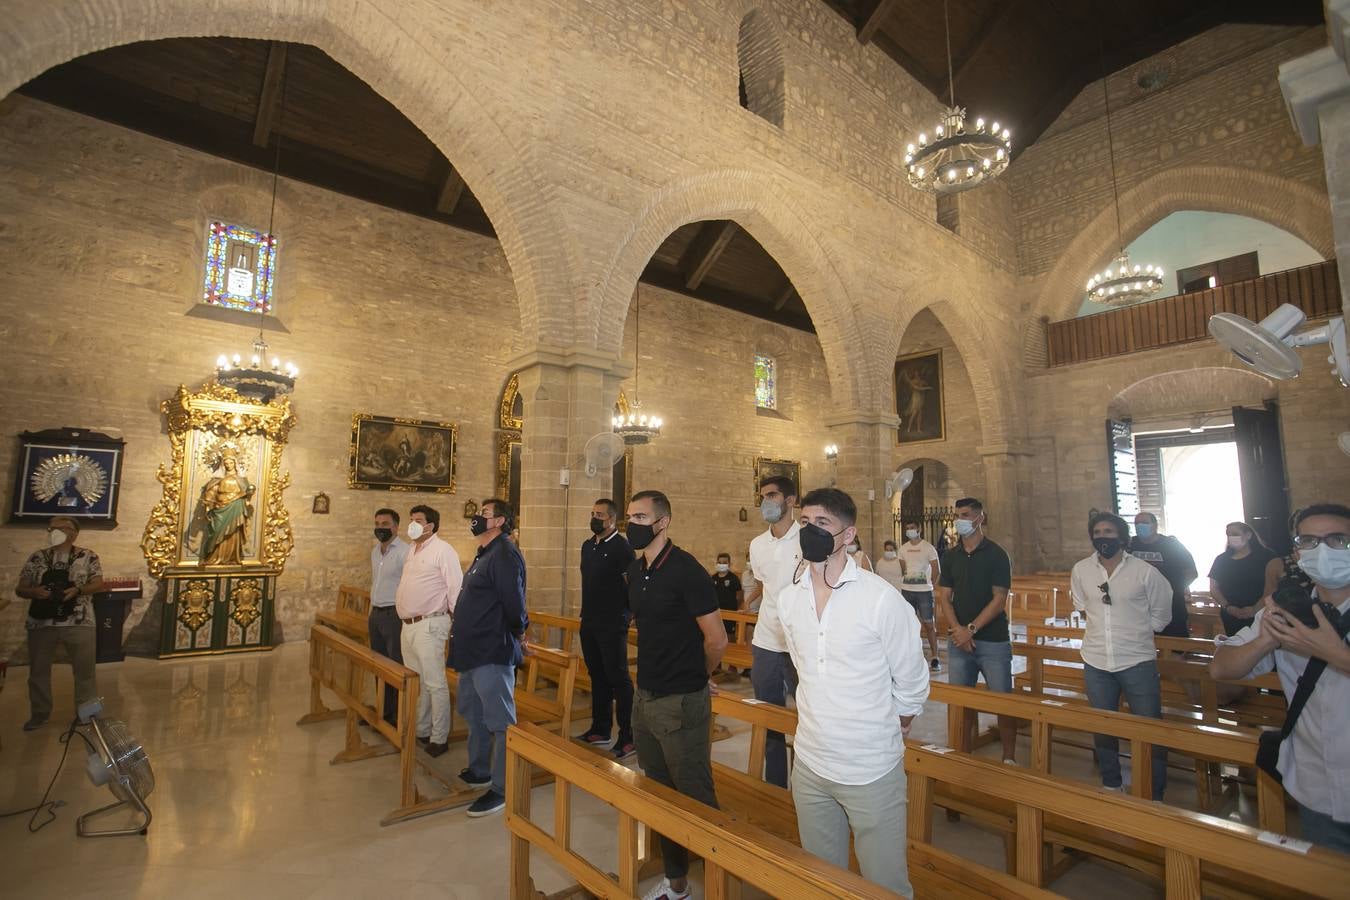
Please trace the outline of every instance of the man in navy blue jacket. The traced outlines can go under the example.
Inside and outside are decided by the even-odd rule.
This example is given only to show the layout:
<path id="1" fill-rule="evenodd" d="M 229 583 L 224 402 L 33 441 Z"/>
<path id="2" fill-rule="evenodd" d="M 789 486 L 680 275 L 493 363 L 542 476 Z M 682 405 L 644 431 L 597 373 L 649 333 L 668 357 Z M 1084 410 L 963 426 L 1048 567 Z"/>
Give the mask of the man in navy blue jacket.
<path id="1" fill-rule="evenodd" d="M 457 709 L 468 725 L 468 766 L 459 775 L 469 786 L 489 789 L 468 808 L 468 817 L 482 817 L 500 812 L 505 806 L 505 768 L 506 728 L 516 722 L 514 695 L 515 668 L 522 660 L 522 638 L 529 623 L 525 603 L 526 568 L 522 555 L 509 536 L 515 519 L 509 501 L 493 498 L 482 501 L 480 513 L 471 520 L 471 531 L 481 545 L 465 577 L 454 611 L 449 662 L 459 675 Z"/>

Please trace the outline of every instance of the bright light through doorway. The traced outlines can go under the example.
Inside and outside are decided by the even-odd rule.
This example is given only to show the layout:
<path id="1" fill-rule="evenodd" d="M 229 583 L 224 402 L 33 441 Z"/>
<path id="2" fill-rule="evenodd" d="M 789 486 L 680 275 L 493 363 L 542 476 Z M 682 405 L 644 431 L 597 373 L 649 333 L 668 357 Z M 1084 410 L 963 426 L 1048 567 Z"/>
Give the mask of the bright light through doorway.
<path id="1" fill-rule="evenodd" d="M 1163 531 L 1176 537 L 1194 556 L 1199 575 L 1191 590 L 1208 590 L 1208 572 L 1213 559 L 1226 547 L 1225 527 L 1229 522 L 1244 520 L 1240 476 L 1236 444 L 1228 443 L 1163 448 L 1162 453 L 1164 496 Z"/>

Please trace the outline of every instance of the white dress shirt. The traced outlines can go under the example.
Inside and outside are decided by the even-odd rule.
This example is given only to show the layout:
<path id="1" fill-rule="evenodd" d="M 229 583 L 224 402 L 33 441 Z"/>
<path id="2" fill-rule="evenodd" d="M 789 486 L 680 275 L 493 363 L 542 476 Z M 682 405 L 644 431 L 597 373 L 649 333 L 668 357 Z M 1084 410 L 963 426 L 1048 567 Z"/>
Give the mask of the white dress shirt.
<path id="1" fill-rule="evenodd" d="M 777 595 L 785 582 L 789 582 L 801 558 L 799 536 L 801 525 L 795 520 L 781 538 L 775 538 L 770 528 L 751 540 L 750 551 L 751 567 L 762 588 L 758 617 L 752 640 L 752 645 L 774 652 L 786 651 L 777 603 Z"/>
<path id="2" fill-rule="evenodd" d="M 1341 823 L 1350 823 L 1350 737 L 1350 678 L 1328 665 L 1320 677 L 1290 736 L 1281 745 L 1278 768 L 1282 776 L 1284 789 L 1302 805 L 1329 816 Z M 1247 677 L 1254 677 L 1276 670 L 1288 702 L 1292 701 L 1299 680 L 1309 661 L 1308 657 L 1277 648 L 1259 660 Z M 1251 624 L 1225 640 L 1215 639 L 1218 645 L 1241 646 L 1258 639 L 1265 608 L 1256 613 Z M 1337 606 L 1343 615 L 1350 614 L 1350 599 Z"/>
<path id="3" fill-rule="evenodd" d="M 410 546 L 395 535 L 386 547 L 377 541 L 371 552 L 372 575 L 370 596 L 372 606 L 381 608 L 395 606 L 397 591 Z"/>
<path id="4" fill-rule="evenodd" d="M 793 746 L 799 761 L 826 780 L 849 785 L 869 784 L 889 773 L 902 760 L 904 748 L 899 717 L 920 714 L 929 691 L 929 668 L 923 653 L 918 620 L 897 590 L 876 574 L 861 569 L 849 558 L 821 616 L 817 616 L 811 577 L 804 565 L 800 579 L 781 585 L 777 598 L 783 631 L 799 680 L 796 696 L 798 724 Z"/>
<path id="5" fill-rule="evenodd" d="M 433 534 L 430 538 L 411 547 L 406 559 L 396 595 L 396 604 L 399 616 L 404 619 L 453 612 L 462 585 L 463 575 L 457 553 L 450 544 Z"/>
<path id="6" fill-rule="evenodd" d="M 1172 590 L 1170 584 L 1152 565 L 1126 553 L 1109 576 L 1096 552 L 1076 563 L 1071 574 L 1071 595 L 1075 608 L 1085 612 L 1087 619 L 1081 653 L 1083 661 L 1099 670 L 1117 672 L 1146 661 L 1157 661 L 1154 633 L 1168 625 L 1172 618 Z M 1108 584 L 1111 604 L 1103 603 L 1102 583 Z"/>

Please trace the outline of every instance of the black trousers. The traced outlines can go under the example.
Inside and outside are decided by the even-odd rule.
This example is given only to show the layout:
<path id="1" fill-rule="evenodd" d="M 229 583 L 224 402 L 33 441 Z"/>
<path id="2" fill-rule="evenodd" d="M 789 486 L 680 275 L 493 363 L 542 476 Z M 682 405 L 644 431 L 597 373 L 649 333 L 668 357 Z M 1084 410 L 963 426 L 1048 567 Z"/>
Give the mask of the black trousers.
<path id="1" fill-rule="evenodd" d="M 606 735 L 611 733 L 611 706 L 615 707 L 619 738 L 632 740 L 632 719 L 633 687 L 628 667 L 627 652 L 627 625 L 610 625 L 590 628 L 583 622 L 580 631 L 582 654 L 592 685 L 591 689 L 593 708 L 590 732 Z"/>
<path id="2" fill-rule="evenodd" d="M 370 645 L 373 650 L 402 665 L 401 631 L 402 623 L 394 605 L 382 607 L 372 606 L 368 621 Z M 386 686 L 384 700 L 384 720 L 397 728 L 397 691 Z"/>

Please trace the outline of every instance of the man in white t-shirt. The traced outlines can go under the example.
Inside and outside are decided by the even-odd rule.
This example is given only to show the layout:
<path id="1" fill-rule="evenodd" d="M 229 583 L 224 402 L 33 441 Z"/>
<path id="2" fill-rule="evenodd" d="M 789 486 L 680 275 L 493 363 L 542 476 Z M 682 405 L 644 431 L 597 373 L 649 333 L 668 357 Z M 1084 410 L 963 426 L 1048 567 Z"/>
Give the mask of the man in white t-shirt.
<path id="1" fill-rule="evenodd" d="M 904 524 L 906 541 L 899 546 L 899 556 L 904 572 L 900 589 L 903 597 L 911 604 L 918 616 L 931 651 L 930 669 L 934 672 L 940 671 L 934 610 L 934 588 L 939 576 L 939 553 L 931 543 L 923 539 L 918 522 L 908 522 Z"/>
<path id="2" fill-rule="evenodd" d="M 783 637 L 776 599 L 784 583 L 790 580 L 800 559 L 800 548 L 797 536 L 801 526 L 794 515 L 797 491 L 795 482 L 787 476 L 773 476 L 762 480 L 759 490 L 761 501 L 760 512 L 770 528 L 753 539 L 750 545 L 751 566 L 757 583 L 753 587 L 747 586 L 744 595 L 746 605 L 751 608 L 756 598 L 761 598 L 752 641 L 752 686 L 757 700 L 785 707 L 787 696 L 795 692 L 797 677 Z M 765 781 L 781 787 L 787 787 L 787 759 L 785 738 L 782 733 L 770 731 L 767 737 L 765 753 Z"/>

